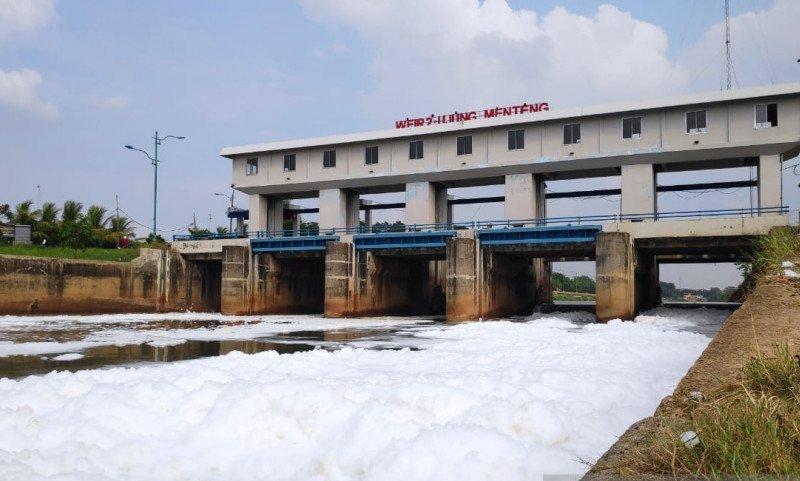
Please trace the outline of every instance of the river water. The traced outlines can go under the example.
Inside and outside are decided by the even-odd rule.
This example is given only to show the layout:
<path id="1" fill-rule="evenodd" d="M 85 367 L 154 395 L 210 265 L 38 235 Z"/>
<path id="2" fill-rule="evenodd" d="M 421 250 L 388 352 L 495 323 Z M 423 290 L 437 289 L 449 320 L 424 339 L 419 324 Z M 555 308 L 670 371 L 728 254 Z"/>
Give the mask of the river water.
<path id="1" fill-rule="evenodd" d="M 538 314 L 525 318 L 451 325 L 427 318 L 380 318 L 333 320 L 310 316 L 226 316 L 190 313 L 0 318 L 0 479 L 41 479 L 48 476 L 65 479 L 173 479 L 540 479 L 543 474 L 580 475 L 631 423 L 651 413 L 662 397 L 669 394 L 724 320 L 726 311 L 660 309 L 641 314 L 634 322 L 595 323 L 592 315 L 582 312 Z"/>

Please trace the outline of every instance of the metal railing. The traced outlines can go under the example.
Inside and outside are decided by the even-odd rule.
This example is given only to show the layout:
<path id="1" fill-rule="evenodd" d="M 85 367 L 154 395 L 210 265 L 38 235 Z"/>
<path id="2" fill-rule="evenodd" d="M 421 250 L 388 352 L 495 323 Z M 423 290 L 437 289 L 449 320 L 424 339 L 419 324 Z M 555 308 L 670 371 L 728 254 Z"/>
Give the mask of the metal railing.
<path id="1" fill-rule="evenodd" d="M 256 238 L 297 237 L 336 235 L 341 234 L 379 234 L 405 232 L 418 232 L 471 229 L 477 230 L 484 229 L 531 227 L 542 227 L 607 223 L 686 219 L 754 217 L 766 214 L 786 214 L 790 212 L 786 205 L 781 207 L 704 210 L 662 212 L 643 214 L 615 214 L 508 220 L 490 220 L 442 223 L 416 224 L 378 224 L 370 226 L 341 227 L 321 229 L 317 227 L 294 230 L 288 229 L 252 232 L 247 236 L 235 234 L 213 234 L 201 236 L 185 235 L 172 236 L 174 240 L 196 240 L 241 238 L 245 237 Z"/>
<path id="2" fill-rule="evenodd" d="M 207 234 L 185 234 L 173 235 L 173 241 L 209 240 L 224 239 L 229 239 L 246 238 L 249 236 L 245 234 L 229 233 L 220 234 L 218 233 L 209 233 Z"/>

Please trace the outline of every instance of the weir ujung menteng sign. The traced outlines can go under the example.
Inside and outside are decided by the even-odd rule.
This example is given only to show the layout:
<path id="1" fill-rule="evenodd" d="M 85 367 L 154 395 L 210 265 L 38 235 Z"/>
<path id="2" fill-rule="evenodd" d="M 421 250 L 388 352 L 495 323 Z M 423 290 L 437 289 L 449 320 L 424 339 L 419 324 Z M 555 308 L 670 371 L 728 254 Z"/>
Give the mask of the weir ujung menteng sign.
<path id="1" fill-rule="evenodd" d="M 399 129 L 413 127 L 460 122 L 465 122 L 482 118 L 491 118 L 509 116 L 545 111 L 549 110 L 549 102 L 540 102 L 538 103 L 527 103 L 512 106 L 488 108 L 480 111 L 454 112 L 450 114 L 440 115 L 431 114 L 429 117 L 409 118 L 395 121 L 395 127 Z"/>

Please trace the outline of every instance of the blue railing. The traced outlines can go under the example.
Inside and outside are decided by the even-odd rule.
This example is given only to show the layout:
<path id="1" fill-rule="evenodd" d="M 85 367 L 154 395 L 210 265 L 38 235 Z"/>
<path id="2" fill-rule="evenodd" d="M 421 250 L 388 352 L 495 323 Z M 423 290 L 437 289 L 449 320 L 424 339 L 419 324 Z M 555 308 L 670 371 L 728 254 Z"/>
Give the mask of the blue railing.
<path id="1" fill-rule="evenodd" d="M 467 229 L 486 229 L 526 227 L 539 227 L 559 225 L 580 225 L 625 222 L 636 222 L 660 220 L 694 219 L 728 217 L 753 217 L 766 214 L 786 214 L 790 211 L 787 206 L 767 208 L 752 208 L 661 212 L 645 214 L 615 214 L 561 217 L 551 217 L 539 219 L 491 220 L 444 223 L 416 224 L 385 224 L 368 226 L 344 227 L 321 229 L 316 227 L 296 230 L 286 229 L 274 231 L 259 231 L 250 233 L 248 237 L 257 239 L 266 238 L 287 238 L 313 236 L 326 236 L 344 234 L 383 234 L 390 233 L 443 231 Z M 173 235 L 174 240 L 228 239 L 246 237 L 234 234 L 214 234 L 198 236 L 188 235 Z"/>
<path id="2" fill-rule="evenodd" d="M 173 241 L 207 240 L 224 239 L 230 239 L 245 238 L 249 237 L 245 234 L 229 233 L 209 233 L 207 234 L 185 234 L 173 235 Z"/>

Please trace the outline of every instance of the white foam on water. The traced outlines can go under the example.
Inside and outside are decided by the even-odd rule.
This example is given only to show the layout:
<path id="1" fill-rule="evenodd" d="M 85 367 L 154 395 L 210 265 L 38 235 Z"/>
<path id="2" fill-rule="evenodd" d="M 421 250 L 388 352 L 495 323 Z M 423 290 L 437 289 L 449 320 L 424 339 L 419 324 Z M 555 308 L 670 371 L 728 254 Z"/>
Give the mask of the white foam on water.
<path id="1" fill-rule="evenodd" d="M 708 337 L 676 328 L 683 322 L 700 322 L 711 313 L 691 309 L 673 316 L 665 309 L 635 322 L 585 323 L 581 316 L 549 315 L 525 322 L 496 321 L 421 328 L 416 334 L 424 350 L 369 350 L 346 347 L 335 351 L 318 350 L 280 355 L 272 351 L 249 355 L 234 353 L 219 357 L 142 367 L 60 372 L 14 380 L 0 379 L 0 479 L 150 479 L 391 480 L 540 480 L 542 474 L 579 474 L 588 470 L 583 461 L 595 461 L 632 422 L 651 414 L 663 396 L 669 394 L 709 341 Z"/>

